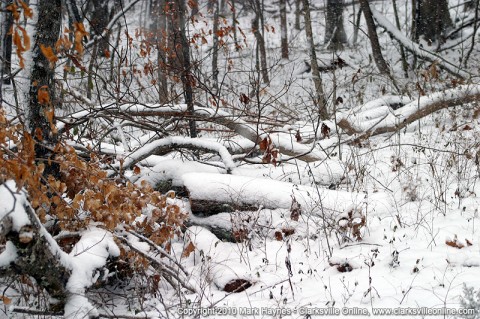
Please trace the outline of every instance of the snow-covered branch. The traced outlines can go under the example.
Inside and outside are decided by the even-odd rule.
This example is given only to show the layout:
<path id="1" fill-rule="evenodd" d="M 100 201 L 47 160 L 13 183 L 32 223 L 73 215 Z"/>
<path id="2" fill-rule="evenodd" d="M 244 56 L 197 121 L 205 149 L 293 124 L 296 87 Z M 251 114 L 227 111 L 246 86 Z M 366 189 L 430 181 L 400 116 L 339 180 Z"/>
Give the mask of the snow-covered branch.
<path id="1" fill-rule="evenodd" d="M 437 61 L 438 65 L 445 70 L 454 75 L 463 78 L 470 78 L 471 74 L 461 69 L 457 66 L 438 55 L 435 54 L 421 47 L 403 34 L 393 24 L 388 21 L 388 19 L 375 9 L 373 4 L 370 4 L 370 8 L 373 16 L 379 25 L 388 31 L 391 35 L 394 38 L 402 44 L 405 48 L 413 53 L 419 57 L 431 62 Z"/>
<path id="2" fill-rule="evenodd" d="M 125 167 L 130 167 L 152 155 L 167 153 L 173 149 L 179 148 L 183 148 L 206 151 L 214 151 L 220 155 L 227 171 L 231 171 L 237 165 L 235 165 L 231 156 L 226 147 L 217 142 L 178 136 L 173 136 L 154 141 L 143 146 L 127 156 L 123 165 Z"/>
<path id="3" fill-rule="evenodd" d="M 455 88 L 433 93 L 426 96 L 422 96 L 415 100 L 394 111 L 389 105 L 389 99 L 387 99 L 383 105 L 377 104 L 375 108 L 365 107 L 354 108 L 347 113 L 338 115 L 338 124 L 348 135 L 359 134 L 356 139 L 362 139 L 374 135 L 396 131 L 405 127 L 409 124 L 437 111 L 446 108 L 462 104 L 474 102 L 480 100 L 480 85 L 464 85 Z"/>

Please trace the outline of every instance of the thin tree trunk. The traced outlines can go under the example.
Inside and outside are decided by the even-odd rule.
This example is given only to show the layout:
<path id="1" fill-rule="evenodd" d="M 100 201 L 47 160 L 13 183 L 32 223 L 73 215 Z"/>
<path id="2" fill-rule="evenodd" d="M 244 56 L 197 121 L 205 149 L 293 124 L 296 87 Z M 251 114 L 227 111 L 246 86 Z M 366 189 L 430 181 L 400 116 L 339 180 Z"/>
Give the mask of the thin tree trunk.
<path id="1" fill-rule="evenodd" d="M 326 17 L 326 28 L 324 42 L 328 49 L 333 51 L 342 50 L 343 48 L 343 44 L 347 42 L 347 39 L 343 23 L 343 11 L 344 5 L 343 0 L 327 0 Z"/>
<path id="2" fill-rule="evenodd" d="M 360 0 L 361 8 L 364 14 L 368 30 L 368 33 L 372 49 L 372 52 L 375 63 L 381 74 L 390 75 L 390 71 L 388 66 L 386 62 L 383 57 L 380 46 L 376 30 L 376 26 L 371 12 L 368 0 Z"/>
<path id="3" fill-rule="evenodd" d="M 2 76 L 11 74 L 11 67 L 12 45 L 12 35 L 10 32 L 13 26 L 13 16 L 10 11 L 2 12 L 3 19 L 2 20 L 2 32 L 1 30 L 2 37 L 1 41 L 2 41 L 1 55 L 3 67 L 2 65 Z M 12 78 L 8 77 L 2 82 L 5 84 L 10 84 Z M 6 10 L 6 6 L 12 1 L 8 1 L 7 3 L 2 3 L 2 10 Z"/>
<path id="4" fill-rule="evenodd" d="M 156 42 L 157 54 L 157 84 L 160 104 L 164 104 L 168 102 L 168 86 L 166 72 L 166 57 L 165 50 L 167 42 L 166 39 L 167 24 L 165 11 L 165 0 L 151 0 L 150 7 L 150 32 L 152 36 L 152 41 Z"/>
<path id="5" fill-rule="evenodd" d="M 182 66 L 181 79 L 183 85 L 185 104 L 186 102 L 188 110 L 192 115 L 194 111 L 193 96 L 193 88 L 195 81 L 191 70 L 190 51 L 189 42 L 186 35 L 186 19 L 185 21 L 186 8 L 184 0 L 180 0 L 176 2 L 178 11 L 174 12 L 174 20 L 176 23 L 176 27 L 175 32 L 177 32 L 180 39 L 181 52 L 178 52 L 181 66 Z M 190 137 L 194 138 L 197 137 L 196 121 L 192 119 L 189 120 Z"/>
<path id="6" fill-rule="evenodd" d="M 59 174 L 59 165 L 53 159 L 54 155 L 51 150 L 57 141 L 57 135 L 54 127 L 53 118 L 54 120 L 53 112 L 59 105 L 59 101 L 57 100 L 54 80 L 55 68 L 42 53 L 39 45 L 54 48 L 60 32 L 62 0 L 43 0 L 39 2 L 39 16 L 43 18 L 38 20 L 33 57 L 33 64 L 30 89 L 30 104 L 27 121 L 29 130 L 36 141 L 35 150 L 36 158 L 43 160 L 45 165 L 44 176 L 52 175 L 58 178 Z"/>
<path id="7" fill-rule="evenodd" d="M 0 83 L 0 103 L 3 103 L 3 92 L 2 88 L 3 84 L 4 83 L 3 78 L 5 74 L 5 57 L 4 59 L 5 38 L 8 32 L 7 28 L 6 19 L 7 12 L 6 11 L 6 3 L 4 2 L 0 2 L 0 78 L 1 76 Z"/>
<path id="8" fill-rule="evenodd" d="M 289 57 L 288 34 L 287 25 L 287 23 L 286 0 L 280 0 L 280 15 L 281 37 L 281 48 L 282 58 L 284 59 L 288 59 Z"/>
<path id="9" fill-rule="evenodd" d="M 295 2 L 295 19 L 294 28 L 297 30 L 301 30 L 300 24 L 301 14 L 301 6 L 302 0 L 294 0 Z"/>
<path id="10" fill-rule="evenodd" d="M 404 73 L 405 77 L 408 78 L 408 64 L 404 47 L 402 43 L 398 41 L 400 46 L 400 50 L 402 62 L 402 66 Z M 395 17 L 396 25 L 399 31 L 400 30 L 401 30 L 400 22 L 397 8 L 396 1 L 397 0 L 393 0 L 393 5 Z"/>
<path id="11" fill-rule="evenodd" d="M 325 120 L 329 118 L 329 115 L 326 106 L 326 101 L 323 89 L 323 85 L 321 79 L 316 55 L 315 44 L 313 38 L 313 33 L 311 21 L 310 8 L 308 0 L 303 0 L 305 27 L 310 56 L 312 72 L 316 95 L 315 104 L 318 109 L 319 115 L 322 120 Z"/>
<path id="12" fill-rule="evenodd" d="M 109 22 L 108 0 L 94 0 L 93 3 L 94 11 L 92 15 L 91 22 L 92 28 L 96 36 L 99 36 L 98 43 L 98 51 L 100 56 L 105 56 L 107 51 L 109 51 L 109 32 L 104 37 L 100 36 L 105 31 L 107 26 Z"/>
<path id="13" fill-rule="evenodd" d="M 218 94 L 218 72 L 219 74 L 218 65 L 218 53 L 219 47 L 218 49 L 219 37 L 218 33 L 219 25 L 219 5 L 218 0 L 209 0 L 215 3 L 213 5 L 214 14 L 213 17 L 213 36 L 212 59 L 212 73 L 214 90 L 215 94 Z"/>
<path id="14" fill-rule="evenodd" d="M 252 29 L 256 39 L 260 57 L 260 69 L 262 76 L 262 80 L 265 84 L 269 82 L 268 67 L 267 63 L 266 50 L 264 39 L 260 27 L 260 21 L 262 13 L 261 8 L 260 0 L 254 0 L 255 11 L 255 15 L 252 21 Z"/>

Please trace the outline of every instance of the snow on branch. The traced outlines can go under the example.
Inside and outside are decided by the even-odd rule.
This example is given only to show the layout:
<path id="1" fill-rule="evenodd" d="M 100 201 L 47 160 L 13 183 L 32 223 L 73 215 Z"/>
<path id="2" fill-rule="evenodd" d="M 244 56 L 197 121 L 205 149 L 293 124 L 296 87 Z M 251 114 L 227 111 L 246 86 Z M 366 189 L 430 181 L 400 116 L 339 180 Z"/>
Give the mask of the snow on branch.
<path id="1" fill-rule="evenodd" d="M 443 58 L 421 47 L 416 43 L 407 37 L 392 24 L 388 19 L 375 9 L 373 4 L 371 4 L 370 7 L 373 16 L 379 25 L 384 28 L 388 32 L 407 49 L 419 57 L 431 62 L 437 61 L 439 66 L 448 72 L 458 77 L 463 78 L 470 78 L 471 74 L 459 68 L 459 67 Z"/>
<path id="2" fill-rule="evenodd" d="M 254 143 L 259 143 L 268 134 L 246 122 L 237 116 L 220 109 L 214 109 L 202 106 L 196 105 L 193 113 L 188 112 L 186 104 L 166 105 L 155 104 L 151 105 L 131 104 L 124 104 L 119 106 L 112 105 L 105 107 L 97 107 L 93 108 L 89 111 L 81 111 L 59 119 L 60 123 L 57 126 L 59 132 L 63 132 L 69 127 L 73 127 L 77 121 L 81 122 L 88 118 L 98 118 L 127 115 L 128 118 L 135 117 L 145 118 L 149 116 L 176 117 L 188 119 L 191 118 L 210 122 L 227 127 L 239 135 Z M 272 137 L 276 147 L 281 154 L 307 162 L 312 162 L 325 159 L 327 157 L 322 152 L 315 149 L 314 145 L 298 143 L 292 135 L 287 132 L 275 133 Z M 187 143 L 181 147 L 186 147 Z M 124 166 L 131 166 L 132 164 Z"/>
<path id="3" fill-rule="evenodd" d="M 154 141 L 143 146 L 127 156 L 123 164 L 124 167 L 130 167 L 152 155 L 164 153 L 168 152 L 176 148 L 186 148 L 196 150 L 213 151 L 219 154 L 223 161 L 227 171 L 231 171 L 236 166 L 227 148 L 218 142 L 202 140 L 198 138 L 194 139 L 187 137 L 173 136 Z"/>
<path id="4" fill-rule="evenodd" d="M 426 96 L 422 96 L 415 100 L 396 110 L 394 110 L 387 105 L 379 105 L 375 108 L 368 108 L 364 110 L 362 107 L 354 108 L 347 113 L 339 115 L 339 120 L 338 124 L 348 135 L 358 134 L 357 139 L 362 139 L 370 136 L 397 131 L 405 127 L 409 124 L 437 111 L 446 108 L 462 104 L 474 102 L 480 100 L 480 85 L 464 85 L 455 88 L 433 93 Z"/>

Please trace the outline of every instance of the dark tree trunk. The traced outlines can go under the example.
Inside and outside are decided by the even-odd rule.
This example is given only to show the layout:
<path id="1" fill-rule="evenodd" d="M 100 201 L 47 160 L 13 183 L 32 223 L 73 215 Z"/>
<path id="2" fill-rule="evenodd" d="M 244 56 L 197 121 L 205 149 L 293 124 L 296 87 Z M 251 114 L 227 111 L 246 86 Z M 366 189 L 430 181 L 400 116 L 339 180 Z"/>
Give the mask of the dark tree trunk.
<path id="1" fill-rule="evenodd" d="M 448 8 L 448 0 L 415 0 L 416 7 L 414 21 L 415 19 L 415 39 L 419 39 L 422 35 L 427 41 L 432 42 L 439 41 L 439 43 L 444 43 L 444 36 L 447 30 L 453 26 L 453 23 Z"/>
<path id="2" fill-rule="evenodd" d="M 57 136 L 53 121 L 53 113 L 60 103 L 56 96 L 55 84 L 54 80 L 55 68 L 41 52 L 40 45 L 48 47 L 54 48 L 60 32 L 62 0 L 43 0 L 39 2 L 38 12 L 41 18 L 38 21 L 33 52 L 33 64 L 31 77 L 30 96 L 30 105 L 28 115 L 28 128 L 34 138 L 37 142 L 35 148 L 36 157 L 43 160 L 45 164 L 44 176 L 52 175 L 57 178 L 59 174 L 59 166 L 53 160 L 54 155 L 51 150 L 57 142 Z"/>
<path id="3" fill-rule="evenodd" d="M 327 45 L 327 49 L 335 51 L 342 50 L 345 43 L 347 43 L 347 39 L 344 27 L 343 16 L 344 0 L 327 0 L 326 17 L 326 28 L 325 35 L 324 44 Z"/>
<path id="4" fill-rule="evenodd" d="M 176 1 L 170 1 L 169 4 L 172 16 L 173 27 L 171 37 L 173 41 L 171 48 L 175 50 L 175 55 L 177 58 L 177 67 L 179 68 L 181 80 L 183 85 L 185 104 L 186 102 L 188 111 L 193 114 L 194 110 L 193 97 L 193 88 L 195 84 L 195 80 L 192 71 L 192 67 L 190 59 L 190 51 L 189 42 L 186 35 L 186 22 L 185 18 L 186 10 L 185 0 L 180 0 Z M 189 122 L 190 136 L 193 138 L 197 137 L 196 121 L 190 118 Z"/>
<path id="5" fill-rule="evenodd" d="M 301 11 L 302 0 L 294 0 L 295 2 L 295 18 L 294 27 L 296 30 L 300 30 L 301 29 L 300 25 L 301 13 L 302 9 Z"/>
<path id="6" fill-rule="evenodd" d="M 365 18 L 368 30 L 368 33 L 372 49 L 373 58 L 380 73 L 388 75 L 390 74 L 389 68 L 386 62 L 383 57 L 376 30 L 376 26 L 370 9 L 368 0 L 360 0 L 361 8 Z"/>
<path id="7" fill-rule="evenodd" d="M 156 45 L 157 51 L 157 84 L 160 104 L 164 104 L 168 102 L 168 86 L 166 72 L 167 59 L 166 56 L 167 38 L 166 40 L 167 24 L 165 9 L 165 0 L 151 0 L 150 5 L 150 32 L 152 40 Z"/>
<path id="8" fill-rule="evenodd" d="M 257 49 L 259 54 L 260 62 L 259 68 L 262 76 L 262 80 L 265 84 L 269 82 L 268 67 L 267 62 L 265 42 L 260 25 L 261 15 L 263 14 L 260 2 L 260 0 L 253 0 L 253 6 L 255 13 L 255 15 L 252 21 L 252 29 L 257 42 Z"/>
<path id="9" fill-rule="evenodd" d="M 219 46 L 218 48 L 219 38 L 218 32 L 219 28 L 219 5 L 218 0 L 210 0 L 214 4 L 213 12 L 214 10 L 213 21 L 213 36 L 212 59 L 212 74 L 214 90 L 214 94 L 218 94 L 219 85 L 218 84 L 218 72 L 219 74 L 218 65 L 218 54 Z"/>
<path id="10" fill-rule="evenodd" d="M 105 56 L 107 51 L 109 51 L 109 33 L 107 32 L 105 36 L 100 36 L 105 31 L 108 25 L 110 16 L 108 8 L 109 0 L 93 0 L 93 11 L 90 23 L 93 31 L 96 36 L 99 36 L 98 43 L 98 51 L 101 56 Z"/>
<path id="11" fill-rule="evenodd" d="M 312 71 L 313 81 L 314 82 L 316 98 L 314 102 L 318 109 L 320 119 L 325 120 L 329 118 L 327 107 L 327 103 L 323 89 L 323 85 L 319 70 L 313 36 L 313 32 L 311 18 L 309 0 L 302 0 L 303 2 L 304 17 L 305 23 L 305 31 L 307 39 L 307 43 L 309 50 L 310 59 Z"/>
<path id="12" fill-rule="evenodd" d="M 2 67 L 1 74 L 2 77 L 7 76 L 3 81 L 4 84 L 10 84 L 12 80 L 8 77 L 11 73 L 11 66 L 12 44 L 12 36 L 10 32 L 12 28 L 13 24 L 13 17 L 10 11 L 7 10 L 6 10 L 6 7 L 11 1 L 5 2 L 7 3 L 2 3 L 2 10 L 5 10 L 5 11 L 1 13 L 3 17 L 1 21 L 2 24 L 1 29 L 2 27 L 1 35 L 2 37 L 0 41 L 2 41 L 1 48 Z"/>
<path id="13" fill-rule="evenodd" d="M 288 38 L 287 21 L 286 0 L 280 0 L 280 15 L 281 37 L 281 50 L 282 58 L 287 59 L 289 58 L 289 51 Z"/>

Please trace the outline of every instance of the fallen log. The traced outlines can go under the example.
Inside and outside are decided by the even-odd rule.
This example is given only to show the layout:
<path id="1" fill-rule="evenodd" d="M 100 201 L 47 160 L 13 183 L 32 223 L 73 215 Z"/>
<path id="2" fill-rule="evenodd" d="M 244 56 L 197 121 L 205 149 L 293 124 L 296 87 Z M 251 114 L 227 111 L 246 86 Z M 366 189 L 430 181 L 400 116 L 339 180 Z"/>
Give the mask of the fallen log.
<path id="1" fill-rule="evenodd" d="M 375 109 L 367 108 L 365 111 L 360 108 L 355 108 L 344 114 L 339 114 L 338 119 L 338 125 L 343 131 L 349 135 L 356 135 L 355 140 L 360 140 L 368 138 L 368 137 L 385 133 L 392 133 L 397 131 L 416 121 L 442 109 L 473 102 L 480 100 L 480 85 L 463 85 L 455 88 L 445 90 L 440 92 L 436 92 L 426 96 L 422 96 L 398 109 L 394 110 L 386 105 Z"/>

